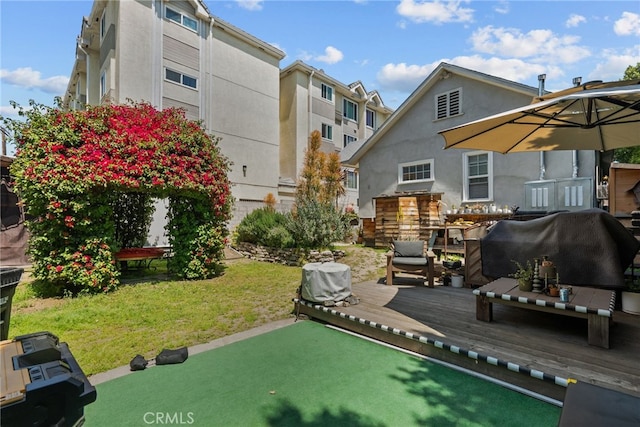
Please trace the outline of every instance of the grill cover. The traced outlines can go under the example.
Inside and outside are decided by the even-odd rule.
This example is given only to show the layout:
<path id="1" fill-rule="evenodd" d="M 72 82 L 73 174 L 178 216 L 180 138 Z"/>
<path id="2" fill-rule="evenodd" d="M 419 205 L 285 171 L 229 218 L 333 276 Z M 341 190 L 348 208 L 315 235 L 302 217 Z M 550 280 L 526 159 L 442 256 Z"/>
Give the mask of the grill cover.
<path id="1" fill-rule="evenodd" d="M 624 271 L 630 264 L 638 251 L 640 244 L 633 234 L 622 225 L 616 218 L 604 211 L 597 209 L 588 209 L 576 212 L 563 212 L 528 221 L 503 220 L 494 225 L 486 236 L 481 239 L 482 272 L 485 276 L 495 278 L 507 276 L 515 271 L 514 259 L 522 263 L 547 255 L 550 261 L 554 262 L 562 284 L 593 286 L 611 289 L 620 289 L 624 287 Z"/>

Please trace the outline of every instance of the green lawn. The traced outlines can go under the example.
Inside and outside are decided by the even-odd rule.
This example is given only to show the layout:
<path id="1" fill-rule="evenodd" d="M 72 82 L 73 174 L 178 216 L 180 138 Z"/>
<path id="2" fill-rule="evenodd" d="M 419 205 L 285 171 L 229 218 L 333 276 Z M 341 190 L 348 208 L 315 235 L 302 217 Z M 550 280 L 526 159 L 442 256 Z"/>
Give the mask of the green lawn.
<path id="1" fill-rule="evenodd" d="M 29 283 L 20 283 L 13 298 L 9 337 L 47 330 L 67 343 L 87 376 L 127 364 L 137 353 L 151 359 L 164 348 L 175 348 L 203 343 L 292 315 L 294 297 L 301 278 L 301 268 L 252 261 L 240 260 L 230 263 L 222 276 L 211 280 L 193 281 L 173 281 L 138 278 L 135 284 L 125 285 L 113 293 L 73 298 L 41 299 L 35 297 Z"/>
<path id="2" fill-rule="evenodd" d="M 292 316 L 294 298 L 301 279 L 301 268 L 241 259 L 226 262 L 227 267 L 222 276 L 211 280 L 193 281 L 171 281 L 166 278 L 166 265 L 164 261 L 154 261 L 150 271 L 131 271 L 122 277 L 128 283 L 113 293 L 73 298 L 37 298 L 29 284 L 24 279 L 18 286 L 13 298 L 9 337 L 48 330 L 67 343 L 87 376 L 128 364 L 137 353 L 148 359 L 155 357 L 162 349 L 196 345 Z M 380 255 L 382 251 L 355 245 L 345 247 L 347 256 L 339 261 L 350 265 L 356 281 L 371 280 L 385 274 L 376 265 L 375 257 Z"/>

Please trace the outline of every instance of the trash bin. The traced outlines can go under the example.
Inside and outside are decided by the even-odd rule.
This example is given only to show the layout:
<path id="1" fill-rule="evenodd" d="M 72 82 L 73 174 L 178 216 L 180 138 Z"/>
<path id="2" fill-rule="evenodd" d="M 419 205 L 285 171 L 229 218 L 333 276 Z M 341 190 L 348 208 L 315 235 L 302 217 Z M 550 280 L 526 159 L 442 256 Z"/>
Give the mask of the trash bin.
<path id="1" fill-rule="evenodd" d="M 20 268 L 0 268 L 0 340 L 7 340 L 9 331 L 11 310 L 12 299 L 24 269 Z"/>

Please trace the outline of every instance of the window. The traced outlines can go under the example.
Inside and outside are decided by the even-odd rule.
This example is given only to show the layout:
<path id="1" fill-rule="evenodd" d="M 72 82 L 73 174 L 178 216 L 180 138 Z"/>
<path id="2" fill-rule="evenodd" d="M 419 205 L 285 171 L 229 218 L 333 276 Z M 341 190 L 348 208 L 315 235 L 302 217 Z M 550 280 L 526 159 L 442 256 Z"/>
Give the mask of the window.
<path id="1" fill-rule="evenodd" d="M 428 160 L 423 160 L 414 162 L 399 164 L 398 171 L 398 182 L 400 183 L 419 182 L 430 181 L 434 180 L 433 165 L 433 158 Z"/>
<path id="2" fill-rule="evenodd" d="M 332 126 L 327 124 L 324 124 L 323 122 L 321 132 L 322 138 L 329 140 L 333 140 L 332 135 Z"/>
<path id="3" fill-rule="evenodd" d="M 323 83 L 322 85 L 321 83 L 321 97 L 329 101 L 333 101 L 333 88 Z"/>
<path id="4" fill-rule="evenodd" d="M 168 7 L 165 10 L 165 14 L 166 18 L 183 26 L 195 32 L 199 31 L 198 30 L 198 21 Z"/>
<path id="5" fill-rule="evenodd" d="M 357 138 L 353 136 L 345 134 L 343 138 L 343 147 L 345 147 L 351 143 L 357 141 Z"/>
<path id="6" fill-rule="evenodd" d="M 436 119 L 442 119 L 461 114 L 461 89 L 457 89 L 442 94 L 436 95 Z"/>
<path id="7" fill-rule="evenodd" d="M 349 100 L 345 99 L 343 101 L 343 116 L 346 118 L 357 122 L 358 110 L 358 105 L 353 102 Z"/>
<path id="8" fill-rule="evenodd" d="M 345 172 L 344 177 L 345 175 L 344 182 L 345 188 L 350 189 L 357 189 L 358 187 L 358 175 L 356 171 L 347 169 Z"/>
<path id="9" fill-rule="evenodd" d="M 366 109 L 366 126 L 375 129 L 375 124 L 376 126 L 375 119 L 375 111 L 368 109 Z"/>
<path id="10" fill-rule="evenodd" d="M 106 71 L 102 71 L 102 72 L 100 76 L 100 98 L 102 98 L 106 93 L 107 92 L 106 87 Z"/>
<path id="11" fill-rule="evenodd" d="M 102 40 L 104 38 L 106 30 L 106 11 L 107 10 L 103 11 L 100 21 L 100 39 Z"/>
<path id="12" fill-rule="evenodd" d="M 165 68 L 165 79 L 194 89 L 197 89 L 197 78 L 193 77 Z"/>
<path id="13" fill-rule="evenodd" d="M 484 152 L 471 152 L 464 154 L 464 191 L 463 198 L 470 201 L 474 200 L 478 201 L 483 200 L 493 200 L 493 186 L 492 153 Z"/>

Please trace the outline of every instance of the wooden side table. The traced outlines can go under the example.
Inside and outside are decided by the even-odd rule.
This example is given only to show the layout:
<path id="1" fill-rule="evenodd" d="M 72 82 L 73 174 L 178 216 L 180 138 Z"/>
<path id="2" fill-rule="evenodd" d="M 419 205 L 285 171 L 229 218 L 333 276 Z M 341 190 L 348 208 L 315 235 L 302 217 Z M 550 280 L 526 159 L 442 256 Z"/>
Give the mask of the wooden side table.
<path id="1" fill-rule="evenodd" d="M 609 349 L 609 328 L 612 321 L 615 302 L 615 292 L 607 290 L 587 287 L 573 286 L 568 303 L 560 302 L 559 297 L 553 297 L 543 294 L 523 291 L 519 290 L 517 280 L 510 278 L 500 278 L 472 291 L 476 297 L 476 316 L 478 320 L 489 322 L 493 320 L 492 304 L 495 303 L 514 306 L 527 309 L 552 313 L 573 317 L 584 318 L 588 319 L 588 341 L 590 345 L 598 346 Z"/>

